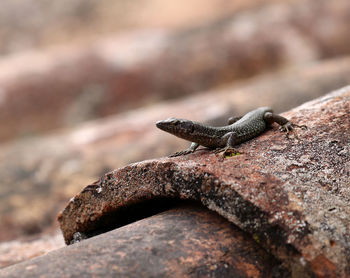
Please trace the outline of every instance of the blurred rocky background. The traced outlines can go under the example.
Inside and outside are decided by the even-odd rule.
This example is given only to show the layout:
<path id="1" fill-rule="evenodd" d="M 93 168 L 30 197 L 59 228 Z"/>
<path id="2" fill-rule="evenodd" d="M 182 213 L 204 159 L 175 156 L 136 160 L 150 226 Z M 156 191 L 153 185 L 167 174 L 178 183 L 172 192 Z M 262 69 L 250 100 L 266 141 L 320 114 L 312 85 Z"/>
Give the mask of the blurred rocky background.
<path id="1" fill-rule="evenodd" d="M 228 117 L 242 114 L 258 106 L 271 106 L 278 112 L 283 112 L 297 105 L 350 83 L 350 2 L 346 0 L 329 1 L 325 0 L 237 0 L 233 1 L 203 0 L 171 1 L 149 0 L 145 1 L 75 0 L 52 1 L 42 0 L 2 0 L 0 12 L 0 256 L 0 268 L 44 253 L 65 245 L 58 229 L 56 215 L 76 193 L 106 172 L 136 161 L 163 156 L 185 147 L 187 143 L 156 130 L 154 122 L 171 116 L 188 118 L 217 125 L 225 124 Z"/>

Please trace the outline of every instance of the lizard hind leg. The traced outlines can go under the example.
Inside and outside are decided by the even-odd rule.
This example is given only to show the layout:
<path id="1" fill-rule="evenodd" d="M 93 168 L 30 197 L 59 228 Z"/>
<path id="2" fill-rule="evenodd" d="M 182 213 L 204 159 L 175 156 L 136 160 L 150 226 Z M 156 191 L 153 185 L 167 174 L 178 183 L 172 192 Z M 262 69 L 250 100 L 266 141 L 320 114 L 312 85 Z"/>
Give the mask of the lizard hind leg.
<path id="1" fill-rule="evenodd" d="M 303 129 L 307 129 L 307 126 L 303 125 L 298 125 L 291 122 L 287 119 L 279 115 L 275 114 L 271 112 L 266 112 L 264 115 L 264 120 L 271 124 L 275 122 L 280 125 L 280 130 L 287 133 L 286 134 L 287 138 L 289 138 L 289 133 L 296 127 Z"/>
<path id="2" fill-rule="evenodd" d="M 293 131 L 296 127 L 306 131 L 307 127 L 306 125 L 298 125 L 291 122 L 289 122 L 285 124 L 280 126 L 279 130 L 283 132 L 286 132 L 286 137 L 289 139 L 293 138 L 289 135 L 291 134 L 290 131 Z M 295 138 L 299 139 L 298 138 L 298 135 L 295 133 L 293 133 Z"/>
<path id="3" fill-rule="evenodd" d="M 228 125 L 230 125 L 236 122 L 242 118 L 244 116 L 240 116 L 236 117 L 230 117 L 227 122 Z"/>

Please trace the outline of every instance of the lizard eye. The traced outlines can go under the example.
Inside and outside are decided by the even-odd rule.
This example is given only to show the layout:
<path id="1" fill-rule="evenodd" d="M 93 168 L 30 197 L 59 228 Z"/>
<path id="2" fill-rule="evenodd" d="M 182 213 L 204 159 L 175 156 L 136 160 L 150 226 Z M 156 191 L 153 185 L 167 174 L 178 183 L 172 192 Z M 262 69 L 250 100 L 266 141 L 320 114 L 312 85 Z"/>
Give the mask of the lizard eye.
<path id="1" fill-rule="evenodd" d="M 173 125 L 178 125 L 180 121 L 177 119 L 173 119 L 172 122 Z"/>
<path id="2" fill-rule="evenodd" d="M 177 125 L 179 122 L 179 120 L 175 118 L 167 118 L 169 119 L 165 120 L 166 123 L 172 125 Z"/>

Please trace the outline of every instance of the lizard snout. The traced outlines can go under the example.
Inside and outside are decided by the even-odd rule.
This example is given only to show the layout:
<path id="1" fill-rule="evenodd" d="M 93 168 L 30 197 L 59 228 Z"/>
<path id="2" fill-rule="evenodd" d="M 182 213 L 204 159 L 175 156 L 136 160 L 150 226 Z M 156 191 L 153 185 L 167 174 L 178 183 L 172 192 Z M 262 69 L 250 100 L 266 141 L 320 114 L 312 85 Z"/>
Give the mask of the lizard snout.
<path id="1" fill-rule="evenodd" d="M 165 131 L 169 131 L 173 126 L 175 126 L 180 123 L 180 120 L 175 118 L 169 118 L 165 120 L 163 120 L 156 122 L 156 126 L 160 129 Z"/>
<path id="2" fill-rule="evenodd" d="M 159 129 L 164 130 L 164 121 L 158 121 L 157 120 L 156 125 Z"/>

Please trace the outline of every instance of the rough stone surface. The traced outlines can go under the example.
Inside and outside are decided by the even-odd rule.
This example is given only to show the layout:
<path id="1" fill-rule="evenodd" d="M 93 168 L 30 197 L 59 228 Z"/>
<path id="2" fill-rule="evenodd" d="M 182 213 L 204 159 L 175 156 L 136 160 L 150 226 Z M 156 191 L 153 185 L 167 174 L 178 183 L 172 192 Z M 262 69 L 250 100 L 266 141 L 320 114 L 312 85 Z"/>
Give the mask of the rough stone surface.
<path id="1" fill-rule="evenodd" d="M 288 272 L 281 267 L 279 262 L 268 254 L 243 232 L 220 216 L 201 207 L 190 205 L 183 205 L 179 207 L 98 236 L 52 252 L 44 256 L 0 270 L 0 277 L 221 277 L 271 277 L 277 274 L 287 277 Z"/>
<path id="2" fill-rule="evenodd" d="M 14 137 L 23 137 L 66 126 L 71 126 L 84 121 L 117 113 L 133 107 L 139 107 L 161 99 L 176 97 L 223 85 L 229 82 L 287 66 L 294 66 L 328 57 L 332 57 L 350 53 L 348 32 L 350 24 L 350 2 L 346 0 L 329 1 L 325 0 L 305 0 L 303 1 L 284 1 L 245 11 L 241 11 L 229 18 L 183 31 L 174 32 L 144 30 L 79 46 L 67 46 L 45 52 L 26 53 L 2 59 L 0 65 L 0 141 L 8 140 Z"/>
<path id="3" fill-rule="evenodd" d="M 320 277 L 345 277 L 350 275 L 350 248 L 349 243 L 350 223 L 349 219 L 350 135 L 348 131 L 350 127 L 350 86 L 305 104 L 283 115 L 298 124 L 307 124 L 307 131 L 297 129 L 289 139 L 275 128 L 257 138 L 236 147 L 242 154 L 225 158 L 206 150 L 200 150 L 191 155 L 175 158 L 165 158 L 136 163 L 108 173 L 73 198 L 59 216 L 59 220 L 66 242 L 69 243 L 76 231 L 92 234 L 113 219 L 115 225 L 121 224 L 118 219 L 126 220 L 127 209 L 151 200 L 160 198 L 196 200 L 225 217 L 248 233 L 261 245 L 284 263 L 294 277 L 313 275 Z"/>
<path id="4" fill-rule="evenodd" d="M 226 124 L 228 117 L 241 115 L 260 106 L 271 106 L 278 112 L 285 111 L 308 100 L 315 98 L 325 93 L 350 83 L 350 58 L 342 58 L 291 70 L 256 78 L 245 82 L 218 90 L 209 91 L 202 94 L 162 103 L 126 113 L 92 122 L 73 129 L 55 133 L 50 136 L 24 140 L 0 146 L 0 241 L 15 239 L 23 235 L 37 234 L 57 224 L 54 218 L 69 198 L 81 190 L 83 186 L 107 172 L 133 162 L 169 154 L 187 147 L 189 143 L 158 130 L 153 123 L 171 116 L 185 118 L 217 125 Z"/>
<path id="5" fill-rule="evenodd" d="M 52 250 L 57 249 L 64 246 L 64 242 L 60 233 L 56 232 L 56 235 L 41 235 L 34 238 L 21 239 L 5 242 L 0 243 L 0 268 L 15 264 L 35 257 L 43 255 L 47 253 Z"/>

